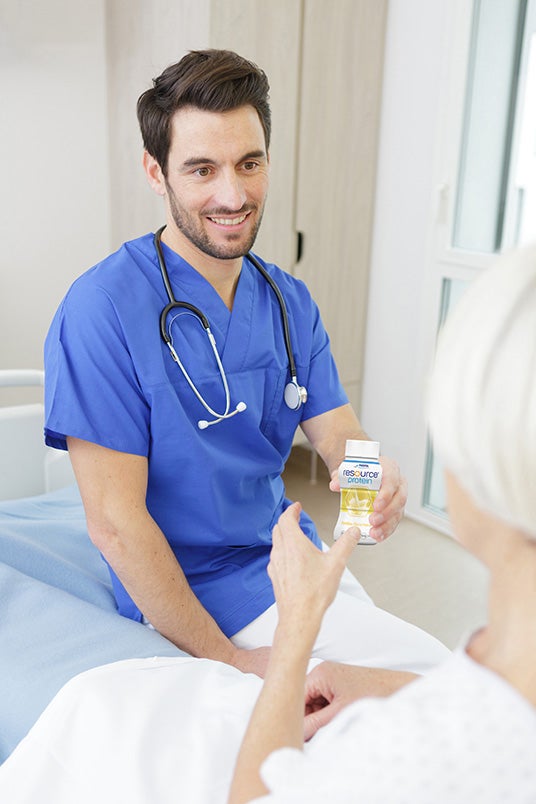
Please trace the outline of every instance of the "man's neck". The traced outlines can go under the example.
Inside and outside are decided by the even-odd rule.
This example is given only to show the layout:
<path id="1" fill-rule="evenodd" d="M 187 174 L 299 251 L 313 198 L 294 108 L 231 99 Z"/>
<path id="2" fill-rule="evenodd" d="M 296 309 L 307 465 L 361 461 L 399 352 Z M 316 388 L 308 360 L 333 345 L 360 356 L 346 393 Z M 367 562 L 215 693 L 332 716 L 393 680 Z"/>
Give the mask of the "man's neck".
<path id="1" fill-rule="evenodd" d="M 231 259 L 222 259 L 210 256 L 199 249 L 178 231 L 167 225 L 162 234 L 162 241 L 185 260 L 200 274 L 205 278 L 223 300 L 228 309 L 232 310 L 236 290 L 242 266 L 242 257 Z"/>

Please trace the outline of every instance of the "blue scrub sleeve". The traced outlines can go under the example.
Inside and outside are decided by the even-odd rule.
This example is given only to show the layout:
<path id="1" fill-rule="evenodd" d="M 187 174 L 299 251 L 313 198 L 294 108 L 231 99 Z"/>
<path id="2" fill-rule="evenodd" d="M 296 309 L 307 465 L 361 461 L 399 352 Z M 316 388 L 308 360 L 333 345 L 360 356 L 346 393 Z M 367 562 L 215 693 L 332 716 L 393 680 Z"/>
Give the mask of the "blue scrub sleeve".
<path id="1" fill-rule="evenodd" d="M 85 440 L 119 451 L 146 456 L 149 450 L 150 412 L 137 381 L 134 363 L 129 353 L 120 321 L 112 300 L 102 288 L 93 286 L 82 278 L 74 284 L 56 314 L 45 343 L 45 438 L 48 445 L 66 450 L 66 435 Z"/>

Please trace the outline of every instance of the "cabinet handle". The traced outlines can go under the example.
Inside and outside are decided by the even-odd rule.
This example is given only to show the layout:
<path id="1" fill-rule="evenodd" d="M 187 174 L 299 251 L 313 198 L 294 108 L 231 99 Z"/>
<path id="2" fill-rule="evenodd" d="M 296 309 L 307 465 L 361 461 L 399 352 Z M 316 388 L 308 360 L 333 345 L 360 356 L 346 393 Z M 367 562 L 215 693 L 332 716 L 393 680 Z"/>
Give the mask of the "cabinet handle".
<path id="1" fill-rule="evenodd" d="M 296 263 L 299 263 L 302 257 L 303 253 L 303 245 L 304 237 L 302 231 L 297 231 L 296 258 Z"/>

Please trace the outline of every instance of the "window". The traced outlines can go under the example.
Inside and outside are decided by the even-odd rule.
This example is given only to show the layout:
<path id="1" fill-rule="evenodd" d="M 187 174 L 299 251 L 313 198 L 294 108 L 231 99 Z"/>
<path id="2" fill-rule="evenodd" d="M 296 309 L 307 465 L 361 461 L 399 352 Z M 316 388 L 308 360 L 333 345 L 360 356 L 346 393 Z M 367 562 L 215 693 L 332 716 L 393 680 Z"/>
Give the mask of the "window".
<path id="1" fill-rule="evenodd" d="M 457 182 L 449 242 L 443 255 L 439 327 L 473 277 L 488 264 L 494 253 L 536 239 L 536 0 L 475 0 L 473 15 Z M 426 451 L 423 491 L 423 507 L 435 515 L 445 515 L 445 494 L 441 468 L 429 445 Z"/>

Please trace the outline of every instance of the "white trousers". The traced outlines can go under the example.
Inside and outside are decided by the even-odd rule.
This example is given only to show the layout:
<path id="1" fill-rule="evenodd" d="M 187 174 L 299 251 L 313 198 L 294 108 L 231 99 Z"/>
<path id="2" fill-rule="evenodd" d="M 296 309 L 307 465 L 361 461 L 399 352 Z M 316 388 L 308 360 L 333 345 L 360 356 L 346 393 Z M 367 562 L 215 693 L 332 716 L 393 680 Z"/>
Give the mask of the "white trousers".
<path id="1" fill-rule="evenodd" d="M 350 572 L 346 569 L 334 601 L 326 612 L 312 655 L 314 659 L 337 661 L 357 665 L 402 670 L 423 674 L 446 659 L 450 652 L 441 642 L 421 629 L 375 606 L 360 584 Z M 277 608 L 276 603 L 230 639 L 237 648 L 250 649 L 272 644 L 277 621 Z"/>

